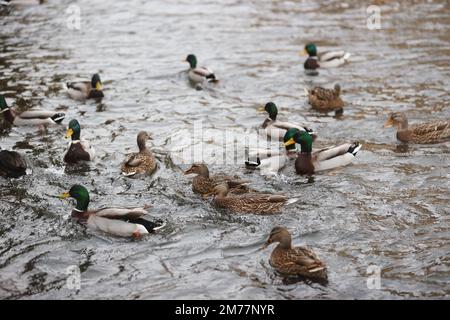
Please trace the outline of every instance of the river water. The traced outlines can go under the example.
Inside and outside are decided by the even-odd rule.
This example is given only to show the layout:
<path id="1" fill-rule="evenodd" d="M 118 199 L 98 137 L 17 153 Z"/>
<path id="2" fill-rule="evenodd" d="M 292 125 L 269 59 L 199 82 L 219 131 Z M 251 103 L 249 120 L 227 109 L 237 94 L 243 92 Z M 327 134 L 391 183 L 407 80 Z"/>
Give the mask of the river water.
<path id="1" fill-rule="evenodd" d="M 450 177 L 449 144 L 401 146 L 395 139 L 395 130 L 382 128 L 389 111 L 406 111 L 410 123 L 449 118 L 450 62 L 450 1 L 378 1 L 381 9 L 381 30 L 367 29 L 366 1 L 195 1 L 76 1 L 81 11 L 80 29 L 73 28 L 69 6 L 74 2 L 50 0 L 39 6 L 12 7 L 0 10 L 0 92 L 6 95 L 9 103 L 23 110 L 35 106 L 67 113 L 63 124 L 43 131 L 24 127 L 0 130 L 0 144 L 3 149 L 14 149 L 26 155 L 33 173 L 17 180 L 0 179 L 0 297 L 6 299 L 118 298 L 129 299 L 329 299 L 448 298 L 450 294 Z M 263 122 L 265 115 L 257 112 L 259 105 L 274 100 L 280 108 L 280 118 L 306 122 L 318 132 L 317 148 L 358 140 L 364 144 L 352 165 L 316 175 L 312 181 L 296 175 L 292 165 L 275 175 L 264 175 L 244 169 L 242 153 L 245 137 Z M 279 192 L 301 199 L 277 216 L 229 215 L 191 192 L 191 177 L 182 175 L 192 158 L 193 148 L 201 147 L 212 172 L 234 173 L 252 181 L 251 187 L 269 192 Z M 123 239 L 86 230 L 69 219 L 73 202 L 56 198 L 76 182 L 85 185 L 91 193 L 91 209 L 107 205 L 153 205 L 150 215 L 167 221 L 166 228 L 142 240 Z M 295 244 L 309 244 L 328 265 L 328 285 L 307 282 L 286 282 L 267 263 L 271 249 L 260 250 L 271 229 L 278 224 L 289 228 Z M 120 164 L 126 153 L 136 150 L 135 134 L 142 129 L 153 134 L 152 146 L 160 166 L 153 176 L 143 179 L 128 179 L 120 175 Z M 320 49 L 343 48 L 353 53 L 350 64 L 321 72 L 316 78 L 303 74 L 303 58 L 297 55 L 307 41 L 315 41 Z M 82 125 L 82 136 L 91 141 L 99 157 L 90 165 L 67 169 L 62 160 L 68 142 L 64 138 L 66 123 L 76 117 Z M 341 118 L 318 114 L 308 106 L 303 88 L 319 84 L 330 88 L 335 82 L 341 85 L 346 108 Z M 74 78 L 87 77 L 98 71 L 103 79 L 105 96 L 101 103 L 72 101 L 64 94 L 64 83 Z M 221 82 L 198 91 L 188 85 L 185 58 L 188 53 L 195 53 L 201 64 L 213 68 Z M 224 131 L 234 137 L 225 144 L 238 154 L 223 153 Z M 207 134 L 202 140 L 192 134 L 200 125 Z M 382 273 L 379 283 L 376 277 L 378 269 Z"/>

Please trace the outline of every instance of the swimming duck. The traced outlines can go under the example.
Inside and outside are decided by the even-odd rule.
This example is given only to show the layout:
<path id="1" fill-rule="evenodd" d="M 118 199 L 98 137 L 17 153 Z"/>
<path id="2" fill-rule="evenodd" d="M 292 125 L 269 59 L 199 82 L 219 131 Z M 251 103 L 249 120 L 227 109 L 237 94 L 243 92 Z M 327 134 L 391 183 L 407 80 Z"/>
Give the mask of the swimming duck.
<path id="1" fill-rule="evenodd" d="M 12 151 L 3 150 L 2 151 L 0 147 L 0 176 L 13 178 L 17 178 L 21 176 L 26 174 L 27 164 L 25 160 L 18 152 Z"/>
<path id="2" fill-rule="evenodd" d="M 211 82 L 218 82 L 215 75 L 211 69 L 204 67 L 197 67 L 197 59 L 195 55 L 191 54 L 189 54 L 186 58 L 185 62 L 186 61 L 190 64 L 190 68 L 188 72 L 188 77 L 192 84 L 196 85 L 201 85 L 204 81 Z"/>
<path id="3" fill-rule="evenodd" d="M 334 89 L 328 89 L 320 87 L 316 87 L 308 91 L 309 104 L 311 105 L 313 109 L 322 112 L 327 112 L 334 111 L 336 115 L 343 113 L 343 109 L 344 103 L 340 97 L 340 91 L 341 89 L 339 84 L 335 84 Z"/>
<path id="4" fill-rule="evenodd" d="M 209 170 L 206 164 L 200 163 L 195 163 L 188 169 L 184 172 L 186 175 L 191 174 L 196 174 L 192 182 L 192 189 L 195 193 L 199 193 L 205 198 L 209 196 L 213 193 L 214 187 L 222 183 L 226 183 L 230 189 L 230 193 L 236 193 L 236 194 L 249 192 L 249 188 L 245 184 L 249 182 L 249 181 L 240 180 L 238 177 L 233 177 L 225 175 L 210 175 Z"/>
<path id="5" fill-rule="evenodd" d="M 227 184 L 223 183 L 215 186 L 213 191 L 215 196 L 214 199 L 214 204 L 218 207 L 227 209 L 235 213 L 250 213 L 263 215 L 280 213 L 283 206 L 288 202 L 288 198 L 283 195 L 256 193 L 248 193 L 237 195 L 228 195 L 229 189 Z"/>
<path id="6" fill-rule="evenodd" d="M 450 140 L 450 120 L 446 120 L 436 121 L 408 126 L 408 121 L 406 115 L 401 112 L 395 112 L 390 114 L 388 119 L 385 124 L 385 127 L 397 126 L 397 133 L 396 135 L 398 140 L 404 142 L 410 142 L 420 144 L 427 144 L 438 143 Z"/>
<path id="7" fill-rule="evenodd" d="M 291 128 L 296 128 L 302 131 L 310 132 L 310 134 L 314 134 L 312 130 L 302 125 L 289 122 L 285 122 L 277 120 L 278 110 L 276 104 L 272 102 L 268 102 L 264 107 L 259 109 L 259 111 L 265 111 L 268 113 L 269 117 L 262 123 L 261 128 L 265 129 L 265 132 L 268 137 L 281 141 L 283 141 L 283 138 L 287 130 Z M 315 138 L 315 135 L 312 136 Z"/>
<path id="8" fill-rule="evenodd" d="M 299 153 L 295 163 L 296 172 L 299 174 L 306 174 L 310 175 L 316 172 L 332 169 L 347 165 L 353 161 L 357 153 L 362 146 L 359 142 L 349 143 L 343 144 L 339 146 L 322 149 L 312 152 L 312 138 L 308 133 L 297 130 L 297 132 L 289 140 L 285 142 L 285 146 L 289 146 L 297 143 L 301 145 L 301 152 Z"/>
<path id="9" fill-rule="evenodd" d="M 132 176 L 142 174 L 152 174 L 156 170 L 157 166 L 156 160 L 154 155 L 146 146 L 146 141 L 153 138 L 146 132 L 142 131 L 137 134 L 137 144 L 139 149 L 139 153 L 132 153 L 127 156 L 121 167 L 122 174 L 126 176 Z"/>
<path id="10" fill-rule="evenodd" d="M 69 191 L 60 195 L 60 198 L 72 198 L 76 200 L 76 206 L 71 212 L 72 217 L 82 224 L 93 230 L 100 230 L 104 232 L 119 236 L 128 237 L 130 236 L 137 237 L 150 233 L 163 227 L 164 223 L 160 221 L 152 222 L 143 218 L 147 213 L 148 206 L 128 208 L 116 207 L 109 207 L 96 210 L 88 210 L 89 200 L 90 202 L 89 194 L 86 188 L 80 185 L 73 185 Z"/>
<path id="11" fill-rule="evenodd" d="M 274 150 L 256 149 L 257 154 L 256 155 L 257 161 L 250 161 L 250 158 L 255 158 L 254 151 L 252 155 L 247 155 L 247 160 L 245 163 L 246 167 L 250 169 L 259 169 L 262 174 L 274 174 L 286 166 L 287 163 L 296 158 L 297 154 L 295 143 L 291 144 L 285 145 L 283 149 L 278 150 Z M 289 128 L 284 135 L 283 141 L 286 142 L 293 138 L 296 133 L 300 130 L 296 128 Z"/>
<path id="12" fill-rule="evenodd" d="M 273 243 L 278 243 L 278 244 L 271 254 L 269 262 L 271 266 L 277 270 L 280 274 L 291 276 L 300 276 L 320 280 L 327 280 L 326 266 L 324 262 L 322 262 L 312 250 L 304 247 L 293 247 L 291 235 L 287 229 L 283 227 L 276 227 L 271 230 L 269 238 L 265 244 L 264 248 Z"/>
<path id="13" fill-rule="evenodd" d="M 94 148 L 90 146 L 89 142 L 83 139 L 80 139 L 80 134 L 81 130 L 79 122 L 75 118 L 69 122 L 68 128 L 66 134 L 66 138 L 72 138 L 68 149 L 64 157 L 64 161 L 67 163 L 76 163 L 79 161 L 92 161 L 95 156 L 95 152 Z"/>
<path id="14" fill-rule="evenodd" d="M 305 47 L 301 54 L 302 56 L 308 55 L 308 57 L 304 64 L 304 68 L 307 70 L 315 70 L 319 68 L 319 67 L 323 68 L 336 67 L 340 66 L 346 63 L 351 55 L 351 54 L 342 50 L 338 51 L 327 51 L 320 54 L 317 53 L 317 49 L 315 43 L 308 43 Z"/>
<path id="15" fill-rule="evenodd" d="M 95 99 L 104 97 L 102 83 L 99 74 L 96 73 L 92 76 L 91 81 L 79 81 L 69 82 L 66 84 L 68 89 L 67 93 L 72 99 L 79 100 L 83 100 L 93 98 Z"/>
<path id="16" fill-rule="evenodd" d="M 19 126 L 46 126 L 61 123 L 65 117 L 65 113 L 56 113 L 52 111 L 48 111 L 37 108 L 32 108 L 26 111 L 20 113 L 14 108 L 8 106 L 4 96 L 0 94 L 0 108 L 4 118 L 8 123 Z"/>

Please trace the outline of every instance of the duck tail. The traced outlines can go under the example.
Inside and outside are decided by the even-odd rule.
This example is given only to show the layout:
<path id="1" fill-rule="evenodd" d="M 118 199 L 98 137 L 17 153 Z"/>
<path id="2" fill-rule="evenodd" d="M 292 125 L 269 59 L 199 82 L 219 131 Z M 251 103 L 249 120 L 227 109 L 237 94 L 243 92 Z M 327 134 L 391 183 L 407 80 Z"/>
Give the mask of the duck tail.
<path id="1" fill-rule="evenodd" d="M 138 218 L 131 221 L 129 222 L 135 223 L 144 227 L 149 233 L 153 232 L 162 228 L 167 224 L 161 220 L 151 221 L 142 218 Z"/>
<path id="2" fill-rule="evenodd" d="M 60 124 L 65 117 L 65 114 L 63 113 L 56 113 L 56 114 L 51 117 L 51 118 L 54 122 L 59 124 L 59 122 Z"/>
<path id="3" fill-rule="evenodd" d="M 220 81 L 216 78 L 216 77 L 214 73 L 210 73 L 212 74 L 208 74 L 206 77 L 206 79 L 209 81 L 207 82 L 216 83 Z"/>
<path id="4" fill-rule="evenodd" d="M 245 160 L 245 166 L 250 169 L 254 169 L 258 167 L 259 165 L 260 167 L 261 162 L 260 158 L 258 155 L 256 162 L 252 161 L 250 161 L 249 157 L 246 162 Z"/>
<path id="5" fill-rule="evenodd" d="M 286 205 L 288 205 L 286 206 L 291 205 L 301 200 L 299 199 L 301 198 L 291 198 L 287 200 Z"/>
<path id="6" fill-rule="evenodd" d="M 361 144 L 357 141 L 353 143 L 349 148 L 347 152 L 352 154 L 352 155 L 356 156 L 357 152 L 361 149 L 362 145 L 363 144 Z"/>

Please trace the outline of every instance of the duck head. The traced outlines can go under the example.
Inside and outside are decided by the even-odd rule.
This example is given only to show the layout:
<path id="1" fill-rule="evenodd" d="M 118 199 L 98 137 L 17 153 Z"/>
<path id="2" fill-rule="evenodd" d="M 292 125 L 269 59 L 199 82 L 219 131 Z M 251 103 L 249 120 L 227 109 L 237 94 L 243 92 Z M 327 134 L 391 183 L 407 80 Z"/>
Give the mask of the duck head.
<path id="1" fill-rule="evenodd" d="M 69 191 L 65 192 L 60 195 L 60 198 L 64 199 L 70 197 L 75 199 L 77 203 L 75 209 L 80 212 L 86 212 L 90 201 L 89 194 L 86 188 L 80 185 L 73 185 Z"/>
<path id="2" fill-rule="evenodd" d="M 92 88 L 95 88 L 95 90 L 100 91 L 102 91 L 102 83 L 99 74 L 98 75 L 97 73 L 92 76 L 91 83 Z"/>
<path id="3" fill-rule="evenodd" d="M 302 55 L 317 56 L 317 49 L 315 44 L 313 43 L 310 43 L 306 44 L 302 53 Z"/>
<path id="4" fill-rule="evenodd" d="M 294 146 L 295 149 L 295 143 L 297 143 L 301 145 L 301 152 L 304 153 L 311 153 L 312 151 L 312 146 L 313 138 L 308 132 L 297 130 L 299 129 L 291 128 L 286 133 L 284 137 L 284 145 L 288 151 L 289 149 L 290 151 L 289 147 Z"/>
<path id="5" fill-rule="evenodd" d="M 2 95 L 0 95 L 0 108 L 1 112 L 3 112 L 9 109 L 9 108 L 6 101 L 5 97 Z"/>
<path id="6" fill-rule="evenodd" d="M 225 182 L 214 187 L 213 192 L 214 196 L 217 198 L 223 198 L 227 196 L 229 189 L 228 185 Z"/>
<path id="7" fill-rule="evenodd" d="M 272 102 L 268 102 L 264 107 L 264 110 L 269 114 L 269 118 L 274 121 L 275 121 L 277 117 L 278 111 L 276 104 Z"/>
<path id="8" fill-rule="evenodd" d="M 195 55 L 193 54 L 189 54 L 186 58 L 186 60 L 184 60 L 190 64 L 190 68 L 194 69 L 195 67 L 196 69 L 197 63 L 197 59 Z"/>
<path id="9" fill-rule="evenodd" d="M 291 248 L 291 240 L 292 242 L 291 236 L 289 232 L 286 228 L 282 227 L 274 227 L 271 231 L 269 237 L 264 246 L 264 248 L 268 246 L 273 243 L 280 243 L 280 247 L 288 249 Z"/>
<path id="10" fill-rule="evenodd" d="M 81 128 L 79 122 L 75 119 L 74 119 L 70 121 L 66 132 L 66 138 L 71 138 L 73 142 L 74 141 L 80 140 L 80 136 Z"/>
<path id="11" fill-rule="evenodd" d="M 209 176 L 209 171 L 206 165 L 202 163 L 195 163 L 197 164 L 192 164 L 192 166 L 183 173 L 188 174 L 196 174 L 206 178 L 210 177 Z"/>
<path id="12" fill-rule="evenodd" d="M 144 131 L 140 131 L 137 136 L 137 144 L 140 151 L 144 151 L 146 148 L 146 141 L 148 140 L 152 140 L 152 138 L 148 133 Z"/>
<path id="13" fill-rule="evenodd" d="M 384 125 L 385 128 L 395 126 L 397 126 L 398 129 L 407 129 L 408 127 L 408 121 L 405 114 L 401 112 L 395 112 L 390 114 L 388 119 L 387 120 Z"/>

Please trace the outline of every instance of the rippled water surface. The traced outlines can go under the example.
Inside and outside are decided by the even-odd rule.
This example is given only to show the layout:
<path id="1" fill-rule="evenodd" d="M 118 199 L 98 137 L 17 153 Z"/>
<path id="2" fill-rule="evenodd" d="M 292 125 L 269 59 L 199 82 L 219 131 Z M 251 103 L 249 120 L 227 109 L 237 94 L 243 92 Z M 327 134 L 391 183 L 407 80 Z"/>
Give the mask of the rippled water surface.
<path id="1" fill-rule="evenodd" d="M 406 111 L 410 123 L 449 118 L 450 28 L 450 5 L 448 1 L 380 1 L 382 30 L 366 29 L 366 1 L 190 1 L 76 1 L 81 9 L 81 30 L 68 30 L 66 9 L 73 1 L 47 1 L 45 5 L 0 10 L 0 92 L 7 96 L 8 102 L 24 110 L 36 105 L 68 114 L 62 126 L 51 127 L 44 132 L 24 127 L 0 130 L 0 147 L 25 153 L 33 173 L 17 180 L 0 179 L 0 297 L 8 299 L 73 298 L 123 298 L 127 299 L 188 298 L 274 299 L 333 298 L 448 298 L 450 294 L 449 144 L 400 146 L 393 131 L 382 127 L 389 111 Z M 244 132 L 254 130 L 264 119 L 257 106 L 272 99 L 280 106 L 280 116 L 295 121 L 307 120 L 318 133 L 317 148 L 357 140 L 365 145 L 352 165 L 315 176 L 313 182 L 295 175 L 292 165 L 274 177 L 246 171 L 240 156 L 224 165 L 220 151 L 224 131 L 235 133 L 242 152 Z M 191 192 L 191 178 L 182 174 L 188 163 L 176 152 L 202 143 L 187 137 L 198 120 L 209 133 L 203 147 L 212 172 L 236 173 L 252 181 L 252 187 L 271 192 L 281 192 L 302 199 L 278 216 L 239 216 L 220 211 Z M 159 233 L 137 241 L 87 231 L 69 218 L 73 203 L 55 197 L 77 182 L 91 190 L 91 209 L 110 204 L 123 205 L 152 204 L 151 215 L 167 220 L 167 227 Z M 260 249 L 273 225 L 286 225 L 293 234 L 295 244 L 309 244 L 328 265 L 329 285 L 303 282 L 287 283 L 267 264 L 271 249 Z M 152 176 L 141 180 L 121 177 L 119 168 L 125 154 L 136 149 L 135 138 L 139 130 L 151 131 L 160 169 Z M 297 55 L 307 41 L 314 41 L 323 49 L 343 48 L 353 52 L 351 63 L 340 68 L 322 71 L 318 77 L 307 77 L 303 71 L 303 59 Z M 82 135 L 93 143 L 99 158 L 89 166 L 73 169 L 66 168 L 61 158 L 66 149 L 65 126 L 74 117 L 82 123 Z M 347 108 L 340 119 L 311 111 L 303 90 L 314 84 L 330 86 L 339 81 Z M 88 77 L 95 72 L 101 73 L 106 96 L 101 103 L 72 101 L 64 94 L 64 83 L 73 78 Z M 201 63 L 212 67 L 221 80 L 217 85 L 197 92 L 188 83 L 184 57 L 195 52 Z M 381 267 L 381 289 L 367 287 L 367 269 L 371 264 Z M 81 271 L 81 290 L 74 290 L 66 280 L 75 266 Z"/>

